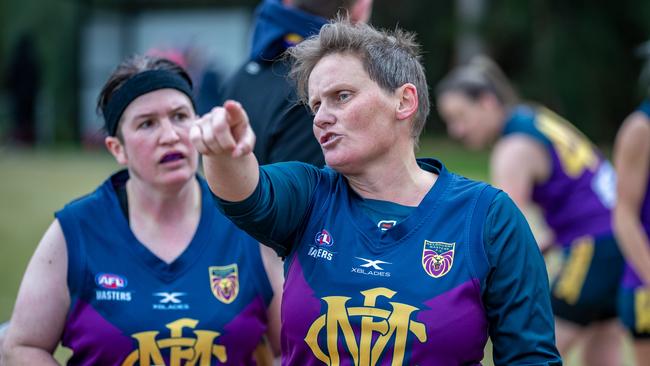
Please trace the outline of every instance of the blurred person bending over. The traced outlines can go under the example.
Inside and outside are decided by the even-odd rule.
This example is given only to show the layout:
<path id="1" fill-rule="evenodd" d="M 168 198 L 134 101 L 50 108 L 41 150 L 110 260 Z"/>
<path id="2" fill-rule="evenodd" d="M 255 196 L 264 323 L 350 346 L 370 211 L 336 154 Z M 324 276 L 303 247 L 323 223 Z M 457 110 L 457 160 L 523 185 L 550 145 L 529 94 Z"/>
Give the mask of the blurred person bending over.
<path id="1" fill-rule="evenodd" d="M 618 133 L 614 147 L 614 159 L 617 175 L 617 201 L 614 212 L 614 226 L 617 238 L 627 262 L 621 290 L 619 294 L 619 309 L 621 320 L 634 338 L 634 346 L 638 365 L 646 365 L 650 360 L 650 178 L 650 96 L 632 113 L 625 120 Z"/>
<path id="2" fill-rule="evenodd" d="M 283 58 L 286 49 L 317 33 L 322 26 L 339 12 L 348 13 L 352 22 L 366 22 L 370 17 L 372 0 L 266 0 L 256 9 L 251 51 L 248 60 L 225 85 L 222 90 L 220 106 L 227 99 L 238 100 L 247 111 L 251 125 L 257 137 L 255 152 L 260 165 L 285 161 L 303 161 L 322 168 L 324 160 L 320 147 L 313 137 L 312 130 L 312 116 L 309 110 L 299 102 L 294 87 L 287 78 L 290 66 L 289 61 Z"/>
<path id="3" fill-rule="evenodd" d="M 399 30 L 383 32 L 364 24 L 338 20 L 322 27 L 318 36 L 302 42 L 289 50 L 293 59 L 292 74 L 298 84 L 298 94 L 314 113 L 313 132 L 323 151 L 327 166 L 321 169 L 305 163 L 291 162 L 260 166 L 253 152 L 255 136 L 243 105 L 231 100 L 202 118 L 189 134 L 204 158 L 205 174 L 222 210 L 243 229 L 287 258 L 282 310 L 282 343 L 283 365 L 460 365 L 479 364 L 489 335 L 493 342 L 496 365 L 558 365 L 562 364 L 554 344 L 553 323 L 546 270 L 541 255 L 523 216 L 506 194 L 483 183 L 474 182 L 451 173 L 436 159 L 415 159 L 415 149 L 429 111 L 427 83 L 414 36 Z"/>
<path id="4" fill-rule="evenodd" d="M 556 320 L 557 346 L 564 358 L 578 339 L 586 339 L 584 358 L 587 365 L 616 365 L 621 363 L 620 351 L 621 331 L 616 318 L 616 296 L 624 264 L 614 238 L 610 221 L 615 198 L 615 176 L 612 166 L 586 137 L 567 121 L 542 106 L 521 103 L 516 93 L 503 73 L 491 59 L 480 56 L 452 71 L 437 86 L 437 104 L 439 112 L 446 123 L 450 135 L 472 150 L 492 146 L 490 165 L 492 182 L 510 195 L 524 213 L 534 204 L 539 206 L 553 235 L 549 242 L 540 243 L 540 248 L 545 251 L 555 242 L 563 248 L 564 260 L 561 270 L 552 287 L 552 302 Z"/>
<path id="5" fill-rule="evenodd" d="M 196 118 L 190 78 L 179 66 L 167 60 L 149 57 L 134 57 L 121 63 L 103 87 L 98 101 L 109 136 L 105 140 L 106 147 L 124 169 L 110 176 L 97 190 L 68 204 L 60 210 L 38 246 L 26 270 L 19 292 L 4 347 L 6 365 L 28 364 L 35 365 L 57 364 L 51 355 L 59 342 L 73 351 L 70 365 L 171 365 L 227 363 L 237 365 L 254 364 L 254 351 L 261 346 L 265 332 L 279 351 L 279 330 L 267 328 L 268 319 L 279 316 L 279 310 L 270 305 L 273 294 L 257 242 L 234 226 L 214 207 L 212 195 L 204 179 L 197 175 L 198 154 L 189 140 L 189 130 Z"/>

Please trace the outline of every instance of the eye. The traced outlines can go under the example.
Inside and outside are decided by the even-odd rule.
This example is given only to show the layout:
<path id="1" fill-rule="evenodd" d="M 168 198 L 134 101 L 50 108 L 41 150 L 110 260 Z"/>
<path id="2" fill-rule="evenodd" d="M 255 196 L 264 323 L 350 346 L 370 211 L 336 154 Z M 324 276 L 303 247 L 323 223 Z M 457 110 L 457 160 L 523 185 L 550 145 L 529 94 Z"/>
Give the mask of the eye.
<path id="1" fill-rule="evenodd" d="M 351 93 L 347 91 L 342 91 L 337 93 L 337 100 L 340 102 L 344 102 L 352 96 L 352 93 Z"/>
<path id="2" fill-rule="evenodd" d="M 320 102 L 316 102 L 312 104 L 311 107 L 312 114 L 314 114 L 315 115 L 318 111 L 320 107 Z"/>
<path id="3" fill-rule="evenodd" d="M 188 120 L 190 116 L 189 115 L 187 112 L 177 112 L 173 114 L 172 119 L 175 121 L 182 122 Z"/>
<path id="4" fill-rule="evenodd" d="M 153 121 L 149 119 L 141 121 L 137 126 L 137 129 L 146 129 L 151 127 L 152 125 L 153 127 Z"/>

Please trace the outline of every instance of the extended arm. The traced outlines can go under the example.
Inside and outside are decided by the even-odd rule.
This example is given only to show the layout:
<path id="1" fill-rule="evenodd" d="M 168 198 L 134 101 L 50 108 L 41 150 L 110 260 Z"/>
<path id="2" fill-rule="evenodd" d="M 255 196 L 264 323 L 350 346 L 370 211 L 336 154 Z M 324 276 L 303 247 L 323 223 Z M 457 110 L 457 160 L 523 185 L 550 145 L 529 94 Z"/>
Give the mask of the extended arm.
<path id="1" fill-rule="evenodd" d="M 65 239 L 59 221 L 55 220 L 46 232 L 38 246 L 28 266 L 22 281 L 9 327 L 4 344 L 4 356 L 3 360 L 5 365 L 57 365 L 56 361 L 52 355 L 59 341 L 64 327 L 66 316 L 70 306 L 70 299 L 67 284 L 67 252 Z"/>
<path id="2" fill-rule="evenodd" d="M 641 208 L 648 185 L 648 176 L 650 168 L 650 124 L 641 113 L 635 113 L 626 120 L 617 136 L 614 148 L 614 160 L 617 176 L 617 201 L 614 211 L 614 228 L 619 245 L 625 257 L 645 284 L 650 284 L 650 243 L 640 220 L 641 214 Z"/>

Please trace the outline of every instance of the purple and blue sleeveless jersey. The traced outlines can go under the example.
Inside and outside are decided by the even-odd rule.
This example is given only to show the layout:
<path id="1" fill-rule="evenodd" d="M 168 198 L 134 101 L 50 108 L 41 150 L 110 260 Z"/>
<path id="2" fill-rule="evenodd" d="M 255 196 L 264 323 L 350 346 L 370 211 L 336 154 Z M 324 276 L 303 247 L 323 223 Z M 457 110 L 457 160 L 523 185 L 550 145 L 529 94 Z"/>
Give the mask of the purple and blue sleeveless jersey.
<path id="1" fill-rule="evenodd" d="M 285 257 L 285 283 L 282 308 L 283 365 L 480 365 L 488 335 L 493 339 L 495 363 L 508 365 L 523 364 L 557 365 L 561 362 L 554 344 L 553 325 L 547 277 L 543 261 L 524 218 L 505 194 L 483 183 L 474 182 L 448 172 L 440 162 L 431 159 L 419 160 L 420 167 L 439 175 L 438 180 L 417 207 L 401 206 L 407 214 L 385 212 L 385 220 L 375 220 L 365 207 L 367 202 L 352 190 L 343 176 L 328 168 L 320 169 L 301 163 L 281 163 L 261 167 L 259 184 L 252 196 L 241 202 L 218 201 L 226 214 L 244 229 Z M 382 200 L 368 203 L 378 212 L 398 205 Z"/>
<path id="2" fill-rule="evenodd" d="M 114 184 L 124 184 L 129 174 L 124 170 L 110 177 L 96 191 L 67 205 L 56 214 L 66 239 L 69 262 L 68 277 L 71 305 L 62 338 L 63 345 L 72 349 L 73 355 L 68 365 L 253 365 L 252 355 L 266 329 L 266 309 L 273 294 L 264 270 L 257 242 L 237 228 L 215 209 L 212 196 L 204 180 L 199 178 L 202 195 L 202 212 L 196 233 L 186 250 L 170 264 L 162 261 L 137 240 L 130 228 L 116 195 Z"/>
<path id="3" fill-rule="evenodd" d="M 646 233 L 650 238 L 650 179 L 648 182 L 648 186 L 641 208 L 641 222 Z M 635 288 L 643 284 L 641 280 L 629 264 L 626 265 L 623 281 L 623 286 L 626 288 Z M 644 114 L 647 119 L 650 120 L 650 101 L 646 100 L 641 104 L 637 110 L 638 111 Z"/>
<path id="4" fill-rule="evenodd" d="M 503 132 L 503 136 L 514 134 L 524 134 L 533 138 L 545 146 L 551 158 L 551 174 L 545 182 L 536 184 L 533 189 L 533 201 L 541 207 L 547 223 L 554 232 L 557 243 L 565 247 L 570 246 L 574 240 L 585 235 L 597 236 L 611 233 L 611 210 L 615 202 L 615 173 L 611 165 L 584 135 L 563 119 L 546 108 L 521 105 L 515 108 L 506 123 Z"/>

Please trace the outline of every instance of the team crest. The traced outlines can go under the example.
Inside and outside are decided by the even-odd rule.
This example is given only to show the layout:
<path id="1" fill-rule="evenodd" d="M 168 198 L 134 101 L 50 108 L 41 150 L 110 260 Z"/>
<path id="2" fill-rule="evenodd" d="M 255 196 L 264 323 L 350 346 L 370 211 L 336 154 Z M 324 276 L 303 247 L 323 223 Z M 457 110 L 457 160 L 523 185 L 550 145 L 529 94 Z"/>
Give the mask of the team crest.
<path id="1" fill-rule="evenodd" d="M 223 303 L 228 304 L 232 303 L 236 298 L 239 291 L 238 270 L 237 263 L 224 266 L 210 266 L 209 270 L 211 289 L 214 296 Z"/>
<path id="2" fill-rule="evenodd" d="M 451 269 L 453 264 L 455 248 L 455 243 L 433 242 L 425 240 L 424 242 L 422 258 L 422 264 L 424 269 L 427 274 L 434 278 L 439 278 L 447 274 Z"/>

